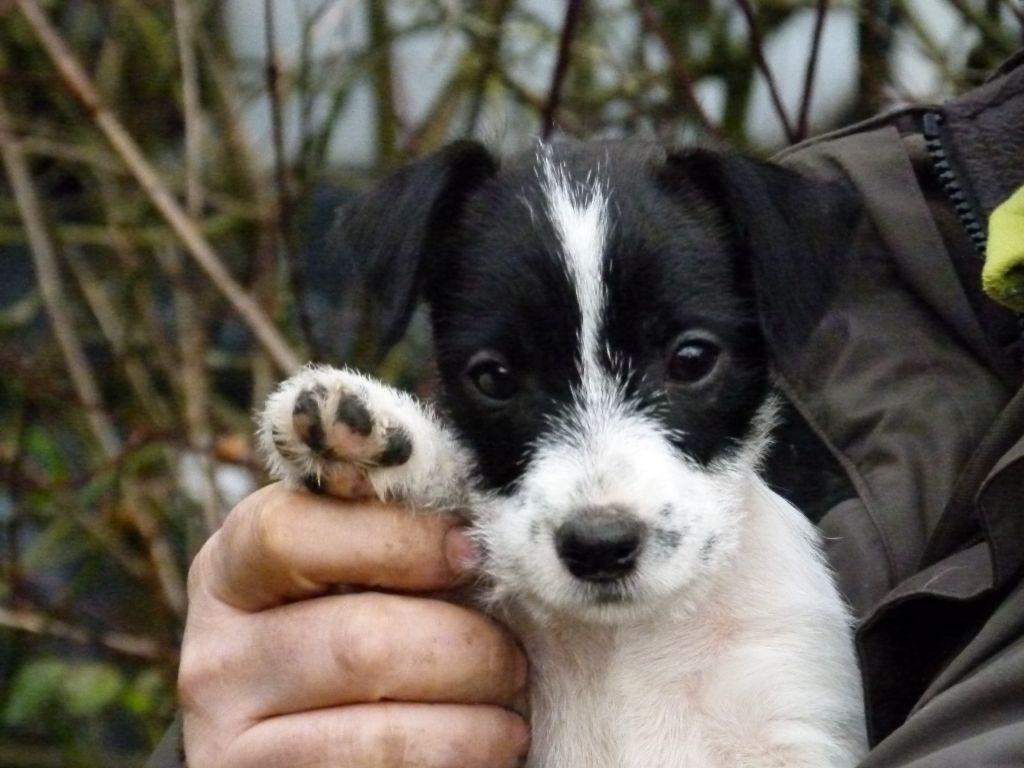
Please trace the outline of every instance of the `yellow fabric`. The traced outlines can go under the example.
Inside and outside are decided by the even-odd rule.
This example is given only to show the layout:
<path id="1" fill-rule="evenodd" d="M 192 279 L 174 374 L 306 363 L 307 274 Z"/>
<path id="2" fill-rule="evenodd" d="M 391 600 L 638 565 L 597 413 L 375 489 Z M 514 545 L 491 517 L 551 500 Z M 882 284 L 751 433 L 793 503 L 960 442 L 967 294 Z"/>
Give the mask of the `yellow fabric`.
<path id="1" fill-rule="evenodd" d="M 991 298 L 1018 312 L 1024 312 L 1024 187 L 1020 187 L 1012 196 L 997 207 L 990 215 L 986 259 L 982 274 L 983 288 Z"/>

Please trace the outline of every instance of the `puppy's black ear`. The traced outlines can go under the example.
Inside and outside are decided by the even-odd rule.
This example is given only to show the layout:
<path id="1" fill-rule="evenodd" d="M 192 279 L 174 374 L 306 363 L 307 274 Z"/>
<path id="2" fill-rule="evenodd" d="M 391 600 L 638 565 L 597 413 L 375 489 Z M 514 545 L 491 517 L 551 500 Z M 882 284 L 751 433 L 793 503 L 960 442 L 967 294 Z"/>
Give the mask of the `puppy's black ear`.
<path id="1" fill-rule="evenodd" d="M 849 262 L 847 257 L 864 214 L 860 199 L 853 187 L 843 183 L 811 179 L 786 168 L 735 154 L 697 150 L 668 157 L 665 172 L 671 184 L 699 188 L 723 211 L 745 253 L 763 331 L 776 354 L 786 359 L 800 348 L 833 300 Z"/>
<path id="2" fill-rule="evenodd" d="M 497 171 L 497 162 L 487 149 L 477 142 L 459 141 L 446 146 L 433 154 L 398 171 L 341 208 L 332 235 L 334 255 L 350 281 L 345 290 L 346 297 L 358 299 L 369 313 L 368 320 L 379 349 L 384 352 L 402 336 L 417 303 L 424 279 L 430 273 L 432 258 L 455 231 L 465 201 L 478 186 Z"/>

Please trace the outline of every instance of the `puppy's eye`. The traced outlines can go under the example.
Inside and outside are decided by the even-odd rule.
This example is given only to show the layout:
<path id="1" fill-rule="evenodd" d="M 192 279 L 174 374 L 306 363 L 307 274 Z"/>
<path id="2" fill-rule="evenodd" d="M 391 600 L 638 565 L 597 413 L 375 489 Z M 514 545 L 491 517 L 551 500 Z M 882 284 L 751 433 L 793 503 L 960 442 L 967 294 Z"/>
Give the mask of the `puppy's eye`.
<path id="1" fill-rule="evenodd" d="M 476 353 L 470 360 L 464 374 L 471 385 L 483 398 L 498 403 L 504 402 L 512 398 L 519 391 L 519 384 L 512 370 L 507 363 L 504 357 L 497 353 L 488 351 Z"/>
<path id="2" fill-rule="evenodd" d="M 721 347 L 707 334 L 692 332 L 678 337 L 673 344 L 668 362 L 667 375 L 674 382 L 684 384 L 696 384 L 708 378 L 716 368 L 722 352 Z"/>

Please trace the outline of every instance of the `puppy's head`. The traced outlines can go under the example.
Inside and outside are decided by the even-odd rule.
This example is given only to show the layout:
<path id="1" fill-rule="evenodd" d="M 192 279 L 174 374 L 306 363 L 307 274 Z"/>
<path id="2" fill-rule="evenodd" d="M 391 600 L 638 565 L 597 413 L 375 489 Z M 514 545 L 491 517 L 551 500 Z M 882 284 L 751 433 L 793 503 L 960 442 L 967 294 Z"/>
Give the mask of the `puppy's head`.
<path id="1" fill-rule="evenodd" d="M 766 443 L 772 420 L 771 354 L 791 355 L 817 322 L 828 300 L 856 208 L 845 190 L 744 158 L 701 151 L 672 154 L 652 145 L 599 143 L 546 145 L 500 165 L 476 144 L 456 144 L 385 182 L 342 215 L 339 239 L 376 297 L 382 336 L 389 341 L 399 337 L 419 296 L 430 303 L 445 408 L 476 457 L 489 500 L 477 513 L 496 587 L 544 610 L 600 619 L 651 605 L 686 590 L 696 593 L 736 550 L 742 524 L 745 495 Z"/>

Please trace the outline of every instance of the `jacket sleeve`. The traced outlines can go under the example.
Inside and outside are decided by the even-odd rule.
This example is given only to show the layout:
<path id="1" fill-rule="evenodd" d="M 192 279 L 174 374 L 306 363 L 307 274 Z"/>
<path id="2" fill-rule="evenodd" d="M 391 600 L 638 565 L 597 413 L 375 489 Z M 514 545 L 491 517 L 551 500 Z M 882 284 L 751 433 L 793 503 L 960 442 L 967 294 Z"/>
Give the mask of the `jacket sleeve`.
<path id="1" fill-rule="evenodd" d="M 878 745 L 861 764 L 860 768 L 1005 768 L 1024 765 L 1024 581 L 1020 581 L 963 653 L 940 675 L 948 683 Z"/>
<path id="2" fill-rule="evenodd" d="M 183 748 L 181 718 L 180 713 L 176 717 L 153 753 L 145 764 L 143 768 L 187 768 Z"/>

